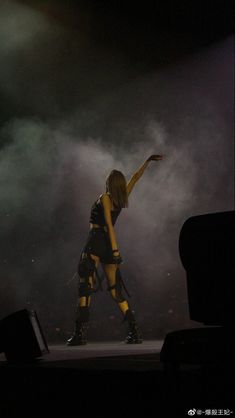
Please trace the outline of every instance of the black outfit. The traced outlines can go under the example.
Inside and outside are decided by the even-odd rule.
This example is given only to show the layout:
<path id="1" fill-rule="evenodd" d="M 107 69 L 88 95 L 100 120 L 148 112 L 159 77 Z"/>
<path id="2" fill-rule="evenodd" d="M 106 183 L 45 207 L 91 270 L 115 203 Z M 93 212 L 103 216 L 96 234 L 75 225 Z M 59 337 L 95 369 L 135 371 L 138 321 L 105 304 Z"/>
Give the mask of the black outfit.
<path id="1" fill-rule="evenodd" d="M 92 206 L 89 222 L 100 226 L 97 228 L 92 228 L 89 232 L 86 243 L 81 253 L 78 266 L 79 284 L 79 297 L 85 297 L 87 301 L 85 306 L 77 306 L 77 317 L 75 323 L 75 328 L 72 337 L 68 340 L 67 345 L 79 345 L 86 344 L 87 340 L 87 333 L 89 321 L 89 312 L 88 299 L 91 294 L 94 293 L 94 288 L 92 288 L 89 278 L 94 276 L 94 271 L 98 277 L 98 273 L 95 266 L 95 261 L 89 256 L 92 254 L 98 256 L 102 264 L 116 264 L 114 258 L 110 240 L 105 220 L 104 211 L 100 196 Z M 134 312 L 127 310 L 124 320 L 128 322 L 129 326 L 129 332 L 125 342 L 129 343 L 138 343 L 142 342 L 142 338 L 134 317 Z M 122 290 L 125 286 L 122 280 L 119 269 L 117 269 L 116 276 L 116 281 L 114 285 L 108 287 L 108 291 L 115 290 L 115 295 L 113 297 L 117 303 L 121 303 L 125 301 L 125 298 L 122 293 Z M 114 225 L 122 209 L 115 209 L 111 211 L 112 224 Z"/>
<path id="2" fill-rule="evenodd" d="M 83 253 L 93 254 L 99 257 L 102 264 L 113 264 L 113 256 L 112 249 L 109 236 L 108 231 L 103 228 L 107 226 L 106 225 L 103 206 L 100 198 L 92 205 L 91 212 L 89 222 L 100 226 L 100 228 L 92 228 L 89 232 L 87 240 L 82 252 L 81 257 Z M 112 224 L 114 225 L 122 209 L 116 209 L 111 211 Z"/>
<path id="3" fill-rule="evenodd" d="M 103 206 L 101 202 L 101 195 L 95 202 L 92 206 L 91 210 L 90 219 L 90 223 L 97 224 L 101 226 L 106 226 L 106 225 Z M 121 211 L 121 209 L 116 209 L 111 211 L 111 216 L 113 225 L 114 225 Z"/>
<path id="4" fill-rule="evenodd" d="M 87 253 L 95 255 L 99 257 L 101 263 L 104 264 L 112 264 L 113 262 L 113 255 L 109 237 L 108 232 L 107 232 L 102 228 L 92 228 L 89 232 L 87 240 L 85 245 L 82 251 L 81 258 L 83 253 Z"/>

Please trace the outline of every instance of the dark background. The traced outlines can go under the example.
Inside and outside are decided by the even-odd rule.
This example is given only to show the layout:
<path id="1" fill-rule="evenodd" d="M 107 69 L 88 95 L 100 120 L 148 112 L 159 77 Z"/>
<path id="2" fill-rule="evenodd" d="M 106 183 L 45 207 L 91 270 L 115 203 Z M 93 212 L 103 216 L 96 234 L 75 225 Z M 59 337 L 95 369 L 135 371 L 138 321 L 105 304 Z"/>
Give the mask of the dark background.
<path id="1" fill-rule="evenodd" d="M 188 217 L 201 213 L 231 210 L 234 206 L 234 127 L 233 123 L 234 61 L 233 12 L 232 1 L 160 1 L 139 3 L 127 1 L 2 1 L 0 7 L 0 86 L 1 90 L 0 115 L 0 144 L 1 256 L 0 317 L 25 307 L 36 309 L 49 342 L 63 342 L 72 330 L 76 300 L 77 280 L 70 281 L 76 269 L 78 257 L 87 233 L 90 205 L 104 189 L 105 178 L 111 168 L 121 169 L 128 176 L 154 151 L 167 155 L 165 161 L 150 167 L 131 197 L 128 213 L 124 212 L 117 224 L 117 232 L 124 263 L 122 269 L 129 290 L 132 295 L 131 301 L 146 338 L 162 338 L 170 330 L 198 325 L 189 319 L 185 275 L 178 256 L 178 238 L 181 226 Z M 93 298 L 90 336 L 94 339 L 120 339 L 123 335 L 120 313 L 104 291 Z"/>
<path id="2" fill-rule="evenodd" d="M 172 63 L 181 57 L 200 50 L 233 34 L 234 8 L 231 1 L 226 0 L 204 1 L 149 1 L 145 2 L 119 1 L 42 1 L 19 1 L 9 4 L 8 8 L 12 10 L 17 6 L 16 18 L 21 6 L 25 6 L 25 11 L 31 10 L 42 14 L 47 20 L 48 25 L 61 25 L 64 34 L 54 34 L 54 39 L 45 41 L 33 55 L 25 57 L 26 51 L 19 51 L 13 62 L 17 61 L 19 71 L 21 76 L 26 71 L 33 70 L 30 75 L 33 82 L 43 83 L 42 90 L 37 100 L 42 101 L 44 94 L 51 93 L 57 104 L 56 108 L 37 109 L 37 112 L 19 98 L 14 104 L 9 97 L 3 97 L 1 101 L 1 120 L 8 120 L 10 116 L 22 116 L 36 114 L 46 119 L 61 112 L 69 112 L 82 103 L 86 103 L 104 92 L 131 80 L 138 75 L 155 70 Z M 14 23 L 8 26 L 8 31 L 15 30 L 14 37 L 21 36 L 16 30 L 24 31 L 24 24 L 14 27 Z M 83 85 L 71 83 L 71 75 L 73 82 L 76 74 L 81 74 Z M 114 74 L 115 68 L 122 59 L 121 73 Z M 7 2 L 3 1 L 2 6 L 3 11 L 2 20 L 7 12 Z M 51 40 L 53 48 L 48 51 L 48 45 Z M 39 59 L 43 49 L 44 54 L 42 62 Z M 104 61 L 108 66 L 104 75 Z M 56 68 L 56 73 L 51 70 Z M 26 94 L 31 95 L 29 90 Z"/>

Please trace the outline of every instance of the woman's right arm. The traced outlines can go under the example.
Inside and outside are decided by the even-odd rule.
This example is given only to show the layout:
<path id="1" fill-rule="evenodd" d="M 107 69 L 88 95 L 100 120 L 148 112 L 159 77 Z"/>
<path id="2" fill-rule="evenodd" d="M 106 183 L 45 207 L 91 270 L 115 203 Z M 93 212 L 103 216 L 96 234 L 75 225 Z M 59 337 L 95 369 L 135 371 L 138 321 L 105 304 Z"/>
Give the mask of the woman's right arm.
<path id="1" fill-rule="evenodd" d="M 158 161 L 162 160 L 163 156 L 161 155 L 151 155 L 140 167 L 132 176 L 130 180 L 127 184 L 127 194 L 129 195 L 137 181 L 140 179 L 148 165 L 150 161 Z"/>

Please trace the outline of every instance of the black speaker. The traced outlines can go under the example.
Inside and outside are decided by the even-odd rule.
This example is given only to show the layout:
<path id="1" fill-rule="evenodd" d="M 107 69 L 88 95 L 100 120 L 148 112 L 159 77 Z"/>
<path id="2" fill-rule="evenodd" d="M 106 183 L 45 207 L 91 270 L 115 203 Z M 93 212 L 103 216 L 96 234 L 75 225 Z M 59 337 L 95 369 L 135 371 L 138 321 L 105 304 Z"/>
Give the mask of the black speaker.
<path id="1" fill-rule="evenodd" d="M 190 318 L 195 321 L 200 322 L 206 325 L 223 325 L 225 326 L 234 324 L 235 310 L 235 303 L 234 303 L 235 291 L 235 211 L 228 211 L 195 216 L 186 220 L 181 229 L 179 239 L 179 252 L 181 260 L 186 273 L 189 309 Z"/>
<path id="2" fill-rule="evenodd" d="M 235 310 L 235 211 L 212 213 L 191 217 L 185 221 L 181 229 L 179 239 L 179 253 L 186 275 L 190 319 L 206 325 L 206 327 L 174 331 L 166 335 L 160 355 L 160 360 L 166 364 L 195 363 L 215 363 L 219 361 L 228 359 L 234 361 L 235 346 L 234 341 L 235 328 L 234 324 Z"/>
<path id="3" fill-rule="evenodd" d="M 1 320 L 0 325 L 0 346 L 1 352 L 4 352 L 6 359 L 10 362 L 18 362 L 31 361 L 48 353 L 50 353 L 37 316 L 36 311 L 24 309 L 13 313 Z"/>
<path id="4" fill-rule="evenodd" d="M 164 341 L 160 354 L 160 360 L 166 364 L 178 365 L 183 364 L 222 364 L 228 361 L 231 363 L 231 361 L 234 357 L 235 341 L 230 329 L 228 329 L 222 326 L 208 326 L 206 327 L 196 328 L 173 331 L 167 334 Z"/>

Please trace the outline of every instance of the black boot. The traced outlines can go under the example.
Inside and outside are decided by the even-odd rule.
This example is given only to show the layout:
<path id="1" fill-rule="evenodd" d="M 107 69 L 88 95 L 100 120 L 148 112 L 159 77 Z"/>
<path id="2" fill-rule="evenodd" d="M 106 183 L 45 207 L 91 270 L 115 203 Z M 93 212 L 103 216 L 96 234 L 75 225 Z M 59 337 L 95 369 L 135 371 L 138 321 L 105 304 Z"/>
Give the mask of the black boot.
<path id="1" fill-rule="evenodd" d="M 77 310 L 77 317 L 75 323 L 74 331 L 72 335 L 67 341 L 67 345 L 70 346 L 83 345 L 87 344 L 87 333 L 89 325 L 89 307 L 78 307 Z"/>
<path id="2" fill-rule="evenodd" d="M 137 344 L 142 343 L 143 340 L 142 337 L 140 330 L 137 324 L 135 319 L 134 312 L 130 310 L 127 310 L 125 314 L 125 316 L 124 321 L 128 321 L 128 333 L 126 338 L 125 341 L 128 344 Z"/>
<path id="3" fill-rule="evenodd" d="M 70 346 L 83 345 L 87 344 L 87 339 L 88 323 L 83 322 L 76 322 L 74 332 L 73 334 L 67 342 L 67 346 Z"/>

